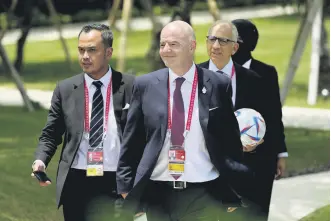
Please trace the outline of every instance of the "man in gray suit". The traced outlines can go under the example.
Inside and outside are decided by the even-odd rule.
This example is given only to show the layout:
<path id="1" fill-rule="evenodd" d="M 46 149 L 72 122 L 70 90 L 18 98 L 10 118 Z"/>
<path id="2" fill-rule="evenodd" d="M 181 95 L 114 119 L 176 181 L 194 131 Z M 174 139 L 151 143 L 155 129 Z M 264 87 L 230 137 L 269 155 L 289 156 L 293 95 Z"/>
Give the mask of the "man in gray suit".
<path id="1" fill-rule="evenodd" d="M 108 26 L 100 24 L 85 25 L 79 34 L 78 41 L 79 62 L 84 72 L 59 82 L 54 91 L 46 125 L 42 131 L 32 167 L 33 171 L 44 171 L 55 153 L 58 145 L 62 144 L 62 136 L 65 135 L 57 173 L 57 203 L 59 208 L 63 204 L 64 221 L 72 221 L 99 220 L 100 216 L 106 215 L 110 220 L 114 220 L 114 213 L 115 201 L 121 198 L 116 192 L 115 172 L 117 168 L 120 144 L 126 121 L 127 113 L 131 96 L 133 76 L 123 74 L 112 69 L 108 64 L 113 52 L 113 34 Z M 47 182 L 39 182 L 43 187 L 51 183 Z M 102 210 L 105 205 L 106 209 Z"/>
<path id="2" fill-rule="evenodd" d="M 161 32 L 160 49 L 160 55 L 167 67 L 136 78 L 126 127 L 124 133 L 117 173 L 118 192 L 125 198 L 126 208 L 131 209 L 132 214 L 138 210 L 139 205 L 143 205 L 147 211 L 147 217 L 149 221 L 196 220 L 230 220 L 234 213 L 226 212 L 228 206 L 241 206 L 241 200 L 228 184 L 230 180 L 238 176 L 247 177 L 251 175 L 247 167 L 239 163 L 242 159 L 243 149 L 240 139 L 238 124 L 233 112 L 231 98 L 231 83 L 227 91 L 230 79 L 223 75 L 217 75 L 213 72 L 196 66 L 193 61 L 193 57 L 196 47 L 195 35 L 191 26 L 182 21 L 174 21 L 165 26 Z"/>

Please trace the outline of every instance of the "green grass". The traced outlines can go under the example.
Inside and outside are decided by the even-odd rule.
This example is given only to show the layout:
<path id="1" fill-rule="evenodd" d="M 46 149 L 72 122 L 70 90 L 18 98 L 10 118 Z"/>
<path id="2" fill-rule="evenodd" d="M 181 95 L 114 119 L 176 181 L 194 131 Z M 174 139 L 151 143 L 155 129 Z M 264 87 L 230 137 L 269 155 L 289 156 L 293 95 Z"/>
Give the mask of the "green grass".
<path id="1" fill-rule="evenodd" d="M 53 90 L 57 81 L 81 72 L 77 60 L 77 38 L 67 40 L 70 51 L 73 64 L 73 69 L 70 71 L 64 60 L 64 54 L 59 41 L 49 42 L 37 42 L 25 44 L 25 66 L 22 74 L 27 87 Z M 282 85 L 292 51 L 295 41 L 297 31 L 299 27 L 300 17 L 296 16 L 283 16 L 285 17 L 266 18 L 253 20 L 259 29 L 260 34 L 260 38 L 258 46 L 253 54 L 255 58 L 260 59 L 267 63 L 274 65 L 278 69 L 280 85 Z M 151 70 L 149 63 L 144 57 L 149 47 L 151 36 L 151 31 L 129 32 L 127 55 L 126 66 L 126 70 L 133 69 L 139 75 L 147 73 Z M 310 67 L 310 59 L 311 43 L 309 39 L 300 62 L 295 78 L 288 97 L 286 101 L 286 105 L 293 106 L 306 106 L 308 82 Z M 208 59 L 205 44 L 205 38 L 209 25 L 194 26 L 197 37 L 197 48 L 195 60 L 198 64 Z M 115 31 L 114 50 L 114 56 L 110 64 L 115 68 L 118 51 L 119 39 L 119 33 Z M 6 49 L 11 59 L 14 58 L 16 47 L 15 45 L 7 45 Z M 329 108 L 330 105 L 328 100 L 319 99 L 316 107 Z M 9 79 L 0 75 L 0 85 L 13 86 Z M 328 19 L 325 26 L 329 29 L 329 21 Z"/>
<path id="2" fill-rule="evenodd" d="M 61 220 L 62 213 L 56 209 L 55 194 L 55 182 L 50 186 L 46 188 L 40 187 L 36 181 L 30 177 L 31 169 L 31 164 L 34 159 L 33 157 L 40 133 L 46 121 L 47 111 L 43 110 L 32 113 L 28 113 L 17 107 L 6 107 L 0 106 L 0 126 L 0 148 L 0 175 L 1 179 L 0 186 L 0 221 L 57 221 Z M 313 167 L 321 165 L 329 165 L 329 131 L 325 132 L 321 131 L 312 131 L 297 129 L 286 129 L 287 141 L 290 157 L 287 167 L 289 171 L 304 171 L 308 167 Z M 58 150 L 56 155 L 52 160 L 48 168 L 48 174 L 54 182 L 56 178 L 56 171 L 60 150 Z"/>
<path id="3" fill-rule="evenodd" d="M 321 208 L 312 213 L 305 217 L 300 220 L 301 221 L 330 221 L 330 205 L 328 205 L 326 206 Z"/>
<path id="4" fill-rule="evenodd" d="M 290 158 L 286 161 L 287 167 L 286 176 L 290 174 L 299 174 L 307 172 L 308 169 L 319 168 L 324 167 L 329 164 L 330 158 L 330 142 L 329 131 L 310 130 L 304 129 L 285 128 L 286 142 Z"/>

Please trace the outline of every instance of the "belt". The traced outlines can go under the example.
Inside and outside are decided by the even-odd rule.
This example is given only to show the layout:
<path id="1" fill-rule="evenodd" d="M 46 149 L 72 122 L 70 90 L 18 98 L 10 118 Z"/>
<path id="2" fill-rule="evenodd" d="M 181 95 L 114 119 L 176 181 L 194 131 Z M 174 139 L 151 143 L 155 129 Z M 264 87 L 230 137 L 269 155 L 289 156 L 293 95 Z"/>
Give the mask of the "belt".
<path id="1" fill-rule="evenodd" d="M 207 185 L 211 181 L 195 183 L 183 181 L 154 181 L 155 184 L 165 185 L 173 189 L 178 190 L 184 190 L 193 187 L 199 187 Z"/>

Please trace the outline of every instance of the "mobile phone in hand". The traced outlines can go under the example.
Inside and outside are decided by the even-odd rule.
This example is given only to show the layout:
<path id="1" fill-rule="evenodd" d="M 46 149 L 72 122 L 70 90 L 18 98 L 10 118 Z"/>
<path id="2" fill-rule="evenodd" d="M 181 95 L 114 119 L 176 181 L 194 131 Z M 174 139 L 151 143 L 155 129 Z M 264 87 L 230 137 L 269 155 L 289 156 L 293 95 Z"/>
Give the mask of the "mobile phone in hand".
<path id="1" fill-rule="evenodd" d="M 41 182 L 45 182 L 47 181 L 51 182 L 50 178 L 48 178 L 45 172 L 41 171 L 34 171 L 33 173 L 37 179 Z"/>

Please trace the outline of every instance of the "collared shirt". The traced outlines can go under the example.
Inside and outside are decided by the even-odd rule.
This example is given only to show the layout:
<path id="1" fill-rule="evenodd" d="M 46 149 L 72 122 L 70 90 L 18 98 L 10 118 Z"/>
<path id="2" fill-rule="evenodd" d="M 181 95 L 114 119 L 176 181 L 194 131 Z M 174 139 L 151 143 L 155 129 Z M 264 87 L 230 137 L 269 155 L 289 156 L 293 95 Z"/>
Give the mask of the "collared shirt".
<path id="1" fill-rule="evenodd" d="M 103 161 L 104 165 L 104 171 L 116 171 L 119 158 L 120 146 L 120 140 L 118 134 L 116 121 L 114 113 L 113 100 L 112 91 L 111 94 L 111 99 L 109 109 L 107 134 L 103 144 L 103 151 L 104 157 Z M 71 168 L 86 170 L 87 164 L 87 152 L 89 145 L 89 141 L 83 137 Z M 105 113 L 106 106 L 107 90 L 112 74 L 110 66 L 108 72 L 98 81 L 102 81 L 101 92 L 103 97 L 104 105 L 104 113 Z M 92 84 L 94 80 L 86 74 L 84 76 L 89 93 L 89 118 L 91 122 L 92 103 L 93 101 L 93 96 L 97 88 Z M 104 122 L 105 124 L 105 117 Z"/>
<path id="2" fill-rule="evenodd" d="M 233 65 L 234 65 L 232 59 L 230 58 L 229 62 L 222 68 L 224 69 L 219 70 L 215 64 L 214 64 L 210 58 L 209 62 L 209 70 L 214 71 L 214 72 L 221 71 L 231 78 Z M 231 80 L 232 90 L 232 98 L 233 106 L 235 106 L 236 96 L 236 74 L 235 72 Z"/>
<path id="3" fill-rule="evenodd" d="M 246 69 L 250 69 L 250 67 L 252 59 L 249 59 L 249 60 L 245 62 L 242 66 L 246 68 Z M 283 152 L 278 154 L 278 158 L 287 157 L 288 157 L 288 152 Z"/>
<path id="4" fill-rule="evenodd" d="M 250 69 L 250 67 L 252 59 L 249 59 L 249 60 L 245 62 L 242 66 L 246 68 L 246 69 Z"/>
<path id="5" fill-rule="evenodd" d="M 219 175 L 219 173 L 212 163 L 208 151 L 206 147 L 205 140 L 200 123 L 199 118 L 198 89 L 196 92 L 193 111 L 191 127 L 184 141 L 184 145 L 186 156 L 184 174 L 177 181 L 198 182 L 204 182 L 216 179 Z M 168 135 L 165 139 L 159 158 L 151 176 L 151 180 L 166 181 L 172 181 L 175 179 L 168 173 L 168 153 L 170 146 L 170 138 Z M 194 63 L 193 64 L 189 71 L 182 77 L 186 78 L 181 87 L 181 91 L 183 99 L 185 112 L 185 126 L 187 121 L 189 106 L 196 67 Z M 170 109 L 172 112 L 173 96 L 176 85 L 175 81 L 178 76 L 169 68 L 170 103 L 171 107 Z"/>

